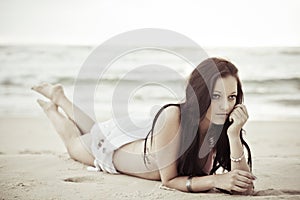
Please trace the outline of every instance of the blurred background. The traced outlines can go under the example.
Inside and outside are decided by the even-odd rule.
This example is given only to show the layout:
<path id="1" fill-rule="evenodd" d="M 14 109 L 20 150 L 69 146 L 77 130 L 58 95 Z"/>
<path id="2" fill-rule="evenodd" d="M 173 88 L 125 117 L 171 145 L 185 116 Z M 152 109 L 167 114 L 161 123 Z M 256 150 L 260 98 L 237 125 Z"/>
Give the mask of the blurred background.
<path id="1" fill-rule="evenodd" d="M 250 114 L 250 120 L 266 121 L 271 120 L 300 120 L 300 13 L 300 2 L 296 0 L 282 0 L 262 1 L 258 0 L 246 1 L 231 0 L 225 1 L 198 1 L 194 0 L 178 1 L 164 0 L 166 1 L 116 0 L 105 1 L 81 0 L 0 0 L 0 117 L 19 116 L 25 117 L 38 116 L 43 112 L 38 107 L 35 101 L 39 95 L 33 93 L 30 89 L 32 85 L 42 82 L 61 83 L 65 86 L 67 95 L 72 98 L 75 80 L 85 61 L 95 48 L 115 35 L 135 29 L 146 28 L 155 28 L 168 29 L 183 34 L 202 46 L 209 56 L 219 56 L 231 60 L 239 69 L 245 94 L 245 101 Z M 152 58 L 154 63 L 163 57 L 165 63 L 184 76 L 188 75 L 192 69 L 177 59 L 170 56 L 163 56 L 157 51 L 143 51 L 124 56 L 110 66 L 110 71 L 103 79 L 103 85 L 95 91 L 95 112 L 99 118 L 106 118 L 111 115 L 111 102 L 114 89 L 117 83 L 126 72 L 133 66 L 138 66 L 141 60 Z M 153 85 L 142 88 L 135 92 L 130 100 L 128 107 L 130 111 L 152 113 L 152 107 L 177 100 L 171 92 Z M 141 81 L 137 78 L 123 83 L 130 84 Z M 170 83 L 177 87 L 180 81 L 172 79 Z M 180 47 L 184 50 L 191 51 L 190 47 Z M 86 80 L 87 85 L 94 80 Z"/>

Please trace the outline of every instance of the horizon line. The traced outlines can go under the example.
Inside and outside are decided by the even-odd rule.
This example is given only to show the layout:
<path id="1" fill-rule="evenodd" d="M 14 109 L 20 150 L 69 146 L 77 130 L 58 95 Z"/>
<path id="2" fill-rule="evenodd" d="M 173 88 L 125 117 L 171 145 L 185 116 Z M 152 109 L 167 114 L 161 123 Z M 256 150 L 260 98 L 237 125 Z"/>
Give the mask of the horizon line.
<path id="1" fill-rule="evenodd" d="M 37 42 L 33 43 L 27 42 L 0 42 L 0 46 L 76 46 L 95 47 L 101 45 L 101 42 L 100 44 L 92 43 L 47 43 Z M 254 47 L 263 48 L 285 47 L 295 48 L 300 47 L 300 44 L 296 45 L 202 45 L 202 47 L 207 48 L 217 48 L 224 47 L 243 48 L 256 48 Z M 124 44 L 120 44 L 116 46 L 121 46 Z M 178 47 L 184 47 L 179 45 Z M 175 47 L 176 47 L 176 45 L 172 46 Z"/>

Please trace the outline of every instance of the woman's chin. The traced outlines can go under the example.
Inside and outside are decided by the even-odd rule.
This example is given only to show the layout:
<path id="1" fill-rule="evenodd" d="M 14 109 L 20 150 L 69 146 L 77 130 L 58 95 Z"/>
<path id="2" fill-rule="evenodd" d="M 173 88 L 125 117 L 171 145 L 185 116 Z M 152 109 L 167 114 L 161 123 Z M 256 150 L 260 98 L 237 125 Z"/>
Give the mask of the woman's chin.
<path id="1" fill-rule="evenodd" d="M 220 125 L 224 125 L 226 121 L 226 119 L 215 119 L 211 121 L 213 124 Z"/>
<path id="2" fill-rule="evenodd" d="M 224 125 L 225 124 L 225 120 L 224 122 L 213 122 L 213 124 L 218 125 Z"/>

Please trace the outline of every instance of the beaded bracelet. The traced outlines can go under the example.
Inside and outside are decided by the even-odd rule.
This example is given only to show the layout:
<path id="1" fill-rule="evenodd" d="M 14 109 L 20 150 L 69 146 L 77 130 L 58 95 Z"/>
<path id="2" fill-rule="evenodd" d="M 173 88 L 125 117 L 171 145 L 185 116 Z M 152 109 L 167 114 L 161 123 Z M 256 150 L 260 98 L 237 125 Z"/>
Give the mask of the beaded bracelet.
<path id="1" fill-rule="evenodd" d="M 193 193 L 193 191 L 191 187 L 191 181 L 193 177 L 194 176 L 189 176 L 186 182 L 186 186 L 188 191 L 192 193 Z"/>
<path id="2" fill-rule="evenodd" d="M 243 159 L 245 155 L 243 151 L 243 155 L 242 153 L 241 157 L 237 158 L 230 157 L 231 161 L 235 162 L 239 162 Z"/>

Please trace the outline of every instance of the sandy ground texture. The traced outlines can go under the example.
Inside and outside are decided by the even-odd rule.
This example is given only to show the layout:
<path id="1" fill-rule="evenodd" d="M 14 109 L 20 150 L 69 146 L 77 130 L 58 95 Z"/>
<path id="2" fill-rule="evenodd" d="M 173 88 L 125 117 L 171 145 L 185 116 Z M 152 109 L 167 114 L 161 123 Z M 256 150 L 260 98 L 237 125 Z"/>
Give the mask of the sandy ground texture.
<path id="1" fill-rule="evenodd" d="M 255 183 L 255 196 L 236 196 L 220 193 L 199 193 L 195 194 L 159 189 L 160 182 L 141 179 L 124 175 L 111 175 L 100 172 L 90 172 L 86 170 L 86 166 L 76 162 L 69 158 L 62 142 L 49 121 L 44 116 L 28 118 L 24 117 L 18 117 L 0 118 L 0 199 L 81 199 L 170 199 L 174 200 L 179 199 L 210 199 L 214 198 L 225 199 L 233 198 L 236 199 L 300 199 L 300 153 L 299 149 L 300 145 L 300 121 L 278 122 L 248 122 L 245 128 L 247 131 L 246 139 L 250 143 L 253 154 L 253 172 L 258 178 Z"/>

